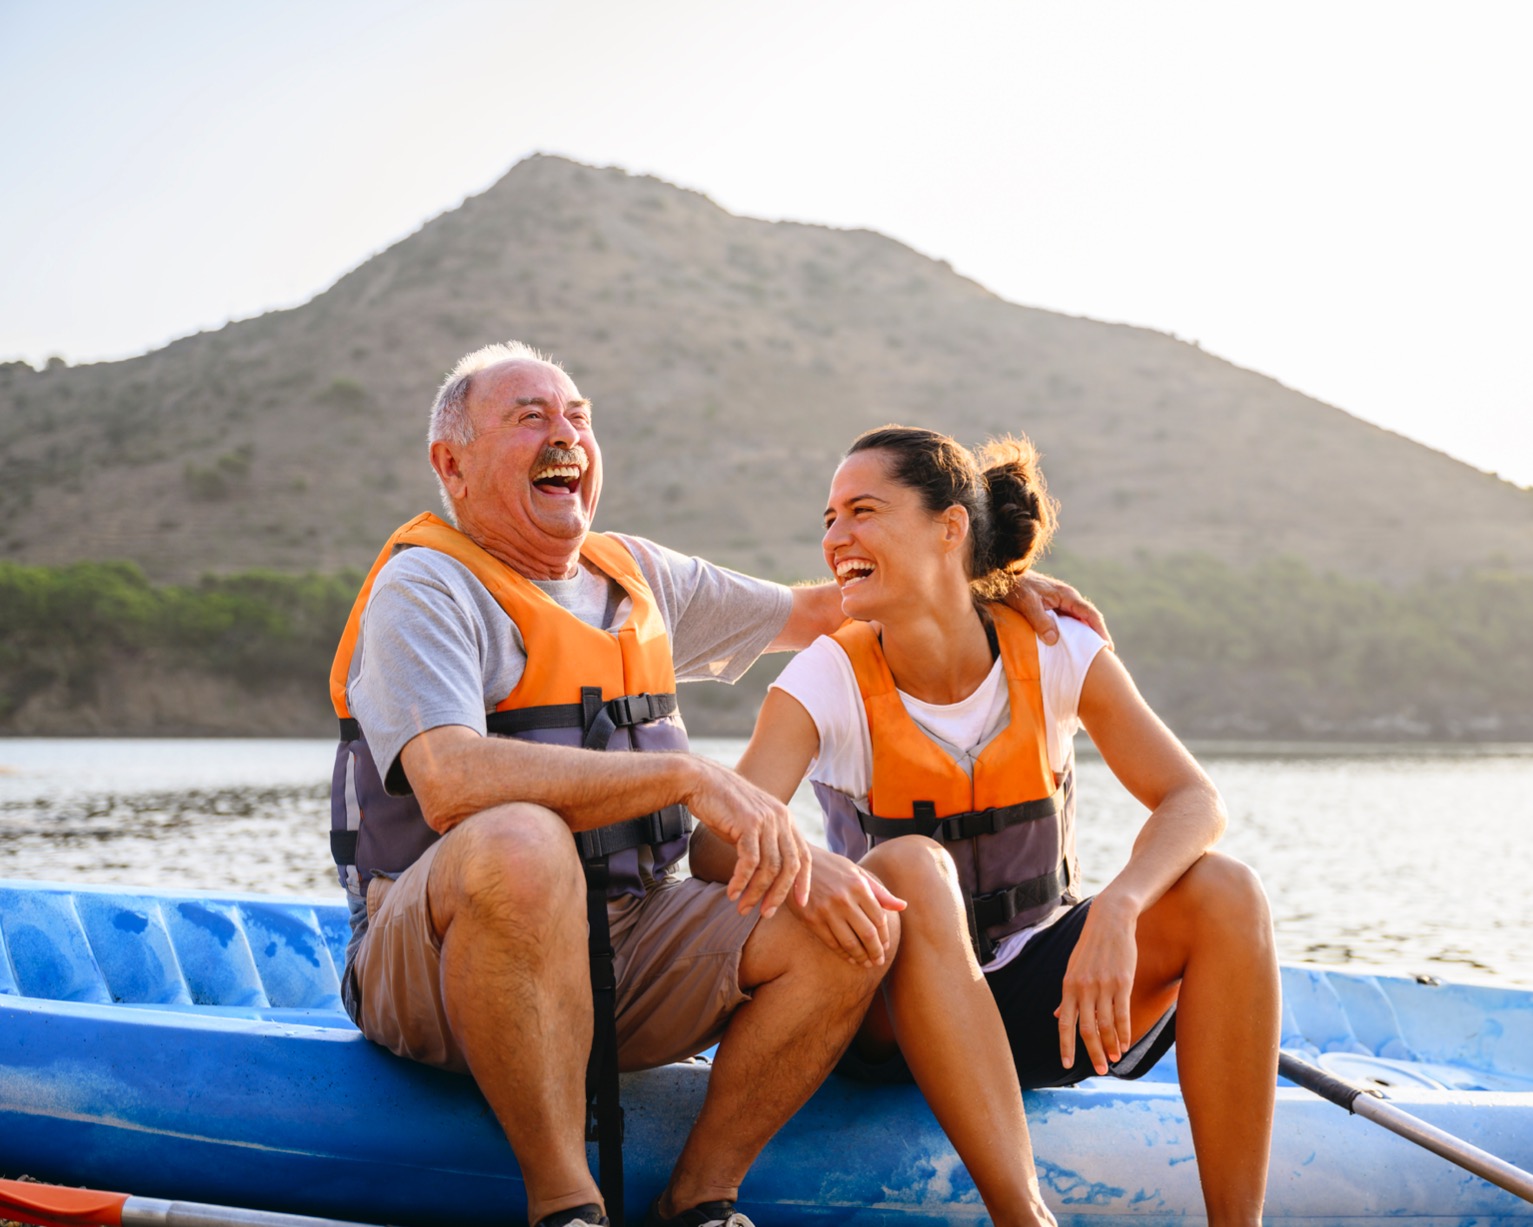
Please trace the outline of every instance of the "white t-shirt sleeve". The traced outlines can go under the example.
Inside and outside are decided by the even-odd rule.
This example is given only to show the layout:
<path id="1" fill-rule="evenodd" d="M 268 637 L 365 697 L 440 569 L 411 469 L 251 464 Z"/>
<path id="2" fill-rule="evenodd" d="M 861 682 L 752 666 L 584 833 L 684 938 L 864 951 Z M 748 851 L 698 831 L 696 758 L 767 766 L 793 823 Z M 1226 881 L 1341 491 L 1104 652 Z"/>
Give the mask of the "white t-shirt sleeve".
<path id="1" fill-rule="evenodd" d="M 1064 771 L 1071 759 L 1073 740 L 1081 725 L 1078 713 L 1079 700 L 1083 682 L 1096 655 L 1106 645 L 1104 639 L 1083 622 L 1069 617 L 1059 617 L 1051 612 L 1049 616 L 1058 628 L 1060 636 L 1052 646 L 1039 641 L 1040 676 L 1051 767 L 1057 775 Z"/>
<path id="2" fill-rule="evenodd" d="M 811 778 L 865 803 L 871 780 L 871 747 L 863 705 L 849 658 L 833 639 L 823 635 L 792 659 L 772 685 L 796 699 L 811 717 L 819 734 L 819 753 L 809 766 Z"/>

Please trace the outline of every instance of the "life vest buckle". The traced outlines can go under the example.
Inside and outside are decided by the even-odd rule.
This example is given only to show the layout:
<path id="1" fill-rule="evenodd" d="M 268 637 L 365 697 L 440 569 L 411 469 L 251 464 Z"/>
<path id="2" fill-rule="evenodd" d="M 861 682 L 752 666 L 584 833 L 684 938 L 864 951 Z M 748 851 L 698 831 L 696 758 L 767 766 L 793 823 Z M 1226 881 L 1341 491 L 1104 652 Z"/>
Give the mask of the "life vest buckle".
<path id="1" fill-rule="evenodd" d="M 657 717 L 651 714 L 651 696 L 646 693 L 635 695 L 620 695 L 606 703 L 606 709 L 615 726 L 621 728 L 647 722 Z"/>
<path id="2" fill-rule="evenodd" d="M 955 842 L 980 836 L 996 834 L 1004 830 L 1008 824 L 1005 820 L 1006 807 L 991 807 L 984 810 L 958 815 L 942 820 L 938 838 L 944 842 Z"/>

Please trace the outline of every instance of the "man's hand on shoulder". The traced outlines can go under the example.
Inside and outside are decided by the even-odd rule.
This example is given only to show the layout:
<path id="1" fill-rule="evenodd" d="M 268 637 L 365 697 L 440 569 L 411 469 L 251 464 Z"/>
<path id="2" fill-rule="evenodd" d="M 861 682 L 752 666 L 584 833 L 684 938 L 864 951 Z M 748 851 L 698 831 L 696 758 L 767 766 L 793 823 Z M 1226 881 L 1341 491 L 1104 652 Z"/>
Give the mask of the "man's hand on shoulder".
<path id="1" fill-rule="evenodd" d="M 1044 642 L 1051 644 L 1057 640 L 1058 633 L 1048 616 L 1049 610 L 1071 617 L 1086 624 L 1106 641 L 1109 648 L 1114 646 L 1102 613 L 1072 585 L 1031 570 L 1016 577 L 1012 590 L 1004 597 L 1005 603 L 1024 616 Z"/>
<path id="2" fill-rule="evenodd" d="M 811 875 L 811 852 L 785 804 L 730 769 L 705 758 L 693 756 L 694 778 L 683 799 L 697 820 L 737 851 L 734 870 L 727 884 L 727 893 L 743 914 L 759 904 L 764 918 L 772 915 L 791 897 L 802 906 L 808 901 Z"/>

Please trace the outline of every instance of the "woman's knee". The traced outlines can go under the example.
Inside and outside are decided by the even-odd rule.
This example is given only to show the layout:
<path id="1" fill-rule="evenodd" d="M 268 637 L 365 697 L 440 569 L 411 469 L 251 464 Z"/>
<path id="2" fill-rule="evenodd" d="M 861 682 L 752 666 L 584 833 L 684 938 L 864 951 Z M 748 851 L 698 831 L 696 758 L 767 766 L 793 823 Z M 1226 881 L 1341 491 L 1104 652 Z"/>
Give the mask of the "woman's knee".
<path id="1" fill-rule="evenodd" d="M 957 889 L 956 869 L 950 856 L 940 844 L 925 836 L 910 835 L 886 841 L 871 849 L 858 863 L 877 877 L 888 889 L 908 902 L 930 893 L 951 894 Z"/>
<path id="2" fill-rule="evenodd" d="M 1189 868 L 1174 890 L 1186 897 L 1190 906 L 1209 922 L 1238 925 L 1245 929 L 1271 929 L 1270 911 L 1266 894 L 1258 875 L 1245 863 L 1222 853 L 1212 851 L 1205 854 Z"/>
<path id="3" fill-rule="evenodd" d="M 868 966 L 850 960 L 843 950 L 829 946 L 810 924 L 791 909 L 784 908 L 755 926 L 743 951 L 740 971 L 741 985 L 749 991 L 783 977 L 797 981 L 829 1005 L 839 999 L 849 1008 L 863 1009 L 890 968 L 898 952 L 902 930 L 900 913 L 884 912 L 885 956 L 883 964 Z"/>

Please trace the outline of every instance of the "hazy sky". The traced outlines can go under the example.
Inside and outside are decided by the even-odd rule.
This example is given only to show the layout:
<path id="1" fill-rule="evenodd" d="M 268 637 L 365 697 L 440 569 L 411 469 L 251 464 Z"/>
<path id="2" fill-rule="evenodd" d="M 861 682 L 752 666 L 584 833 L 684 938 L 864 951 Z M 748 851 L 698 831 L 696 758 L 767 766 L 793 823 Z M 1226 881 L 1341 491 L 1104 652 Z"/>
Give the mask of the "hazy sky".
<path id="1" fill-rule="evenodd" d="M 704 192 L 736 213 L 878 229 L 1020 303 L 1169 331 L 1329 402 L 1525 485 L 1533 485 L 1533 4 L 1323 0 L 1274 3 L 926 0 L 535 0 L 264 0 L 0 1 L 0 358 L 93 360 L 137 354 L 177 336 L 300 301 L 539 149 L 655 175 Z"/>

